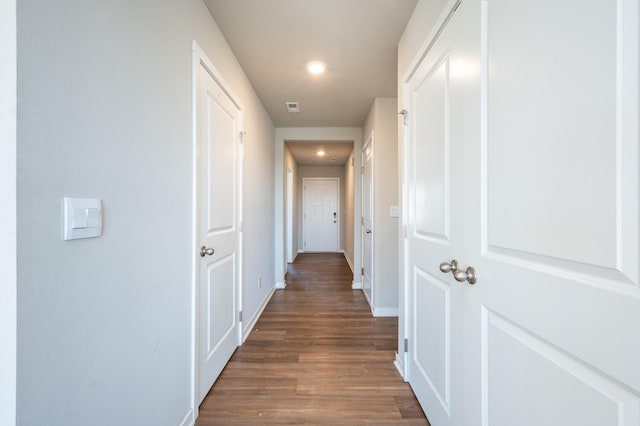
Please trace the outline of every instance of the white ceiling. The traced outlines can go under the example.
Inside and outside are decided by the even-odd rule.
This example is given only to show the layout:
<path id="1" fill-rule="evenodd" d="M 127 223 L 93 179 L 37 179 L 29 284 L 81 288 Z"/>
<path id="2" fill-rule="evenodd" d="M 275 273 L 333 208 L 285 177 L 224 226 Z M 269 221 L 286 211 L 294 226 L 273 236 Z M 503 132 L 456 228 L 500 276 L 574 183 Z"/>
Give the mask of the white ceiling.
<path id="1" fill-rule="evenodd" d="M 276 127 L 361 127 L 375 97 L 396 97 L 397 88 L 397 43 L 418 0 L 204 0 L 211 13 L 248 76 Z M 327 71 L 321 76 L 310 76 L 304 66 L 311 60 L 323 60 L 327 65 Z M 286 101 L 299 101 L 301 112 L 296 114 L 287 113 Z"/>
<path id="2" fill-rule="evenodd" d="M 344 166 L 353 150 L 353 141 L 286 141 L 285 144 L 295 159 L 297 164 L 301 166 Z M 317 152 L 321 150 L 325 152 L 325 156 L 318 156 Z"/>

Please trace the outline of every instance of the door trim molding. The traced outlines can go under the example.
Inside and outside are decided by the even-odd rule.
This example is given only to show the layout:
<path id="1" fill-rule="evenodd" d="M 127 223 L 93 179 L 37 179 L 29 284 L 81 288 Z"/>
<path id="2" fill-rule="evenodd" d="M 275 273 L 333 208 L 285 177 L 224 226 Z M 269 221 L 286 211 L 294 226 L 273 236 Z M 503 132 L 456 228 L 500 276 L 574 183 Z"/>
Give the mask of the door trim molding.
<path id="1" fill-rule="evenodd" d="M 372 258 L 370 275 L 371 283 L 371 296 L 368 297 L 364 288 L 364 275 L 360 275 L 360 289 L 362 289 L 373 313 L 375 310 L 375 296 L 374 292 L 375 286 L 375 228 L 374 224 L 375 218 L 375 191 L 374 187 L 375 171 L 374 149 L 375 145 L 375 131 L 372 129 L 369 135 L 365 140 L 361 152 L 361 170 L 364 171 L 364 165 L 366 161 L 366 151 L 370 146 L 372 160 L 371 163 L 371 193 L 370 206 L 371 226 L 374 230 L 374 234 L 371 235 L 371 254 Z M 361 264 L 364 271 L 364 239 L 365 237 L 363 220 L 360 221 L 361 236 L 360 241 L 361 251 Z M 364 202 L 364 173 L 361 173 L 361 200 L 362 218 L 364 218 L 364 211 L 365 207 Z"/>
<path id="2" fill-rule="evenodd" d="M 16 15 L 16 0 L 2 2 L 0 18 L 0 37 L 3 41 L 0 45 L 0 107 L 0 177 L 0 197 L 3 201 L 0 211 L 0 297 L 2 308 L 0 308 L 0 346 L 4 348 L 0 354 L 0 369 L 3 373 L 0 383 L 0 424 L 16 424 L 16 395 L 17 301 L 17 257 L 16 242 L 17 238 L 16 197 L 17 160 L 16 155 L 17 141 L 16 94 L 17 87 L 16 58 L 16 36 L 17 32 Z"/>
<path id="3" fill-rule="evenodd" d="M 192 425 L 198 417 L 198 380 L 199 326 L 198 322 L 199 314 L 198 306 L 199 256 L 196 249 L 198 245 L 197 192 L 197 108 L 198 70 L 201 65 L 211 76 L 239 110 L 239 128 L 242 133 L 244 129 L 243 114 L 244 110 L 238 96 L 232 90 L 230 85 L 224 78 L 197 42 L 193 39 L 191 48 L 192 56 L 192 84 L 191 91 L 192 101 L 191 105 L 192 129 L 192 207 L 191 245 L 192 249 L 191 310 L 191 393 L 190 397 L 191 401 Z M 242 181 L 243 173 L 243 148 L 240 144 L 238 155 L 238 185 L 236 189 L 236 196 L 238 200 L 238 206 L 237 217 L 238 223 L 242 223 L 243 217 Z M 243 260 L 242 256 L 243 246 L 242 227 L 239 234 L 238 249 L 238 279 L 236 315 L 242 310 L 243 303 L 242 296 L 242 280 Z M 242 322 L 239 323 L 237 341 L 240 346 L 243 341 Z"/>

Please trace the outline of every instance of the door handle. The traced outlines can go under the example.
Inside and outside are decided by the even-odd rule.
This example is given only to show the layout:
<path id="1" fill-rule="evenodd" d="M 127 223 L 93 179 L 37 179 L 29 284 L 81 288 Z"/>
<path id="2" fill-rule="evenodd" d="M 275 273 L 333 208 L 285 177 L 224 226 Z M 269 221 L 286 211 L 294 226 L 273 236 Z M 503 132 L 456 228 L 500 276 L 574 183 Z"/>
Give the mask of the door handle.
<path id="1" fill-rule="evenodd" d="M 364 231 L 368 234 L 371 234 L 372 232 L 372 230 L 370 229 L 366 229 L 366 231 Z"/>
<path id="2" fill-rule="evenodd" d="M 210 247 L 208 249 L 207 247 L 203 245 L 200 249 L 200 256 L 203 257 L 206 255 L 208 255 L 210 256 L 214 254 L 214 249 Z"/>
<path id="3" fill-rule="evenodd" d="M 462 282 L 466 281 L 470 284 L 475 284 L 477 281 L 477 275 L 475 269 L 469 265 L 464 271 L 459 269 L 454 272 L 454 277 L 456 281 Z"/>
<path id="4" fill-rule="evenodd" d="M 457 260 L 453 259 L 450 263 L 444 262 L 440 263 L 439 268 L 443 273 L 447 273 L 451 272 L 455 273 L 457 270 L 459 265 Z"/>

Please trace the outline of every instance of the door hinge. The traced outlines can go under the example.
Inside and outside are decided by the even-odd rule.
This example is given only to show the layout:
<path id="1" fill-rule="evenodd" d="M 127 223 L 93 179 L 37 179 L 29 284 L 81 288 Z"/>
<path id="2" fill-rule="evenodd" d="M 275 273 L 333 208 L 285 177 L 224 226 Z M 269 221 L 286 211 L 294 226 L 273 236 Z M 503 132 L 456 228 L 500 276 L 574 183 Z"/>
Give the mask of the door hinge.
<path id="1" fill-rule="evenodd" d="M 403 225 L 403 233 L 404 239 L 407 239 L 408 237 L 408 225 Z"/>
<path id="2" fill-rule="evenodd" d="M 243 221 L 241 221 L 243 220 L 239 221 L 238 230 L 239 232 L 243 232 Z"/>
<path id="3" fill-rule="evenodd" d="M 364 225 L 364 217 L 361 217 L 361 225 Z"/>
<path id="4" fill-rule="evenodd" d="M 408 117 L 409 114 L 407 110 L 405 108 L 398 113 L 399 115 L 403 115 L 403 123 L 405 126 L 409 124 Z"/>
<path id="5" fill-rule="evenodd" d="M 365 168 L 364 166 L 361 166 L 361 174 L 364 174 Z"/>
<path id="6" fill-rule="evenodd" d="M 239 134 L 239 143 L 242 144 L 244 143 L 244 137 L 245 133 L 244 131 L 240 131 Z"/>
<path id="7" fill-rule="evenodd" d="M 364 272 L 365 270 L 363 266 L 361 269 L 361 275 L 364 275 Z"/>
<path id="8" fill-rule="evenodd" d="M 409 342 L 407 338 L 405 338 L 404 341 L 404 351 L 405 353 L 408 352 Z"/>
<path id="9" fill-rule="evenodd" d="M 243 312 L 241 311 L 239 311 L 239 322 L 242 322 L 242 316 Z"/>

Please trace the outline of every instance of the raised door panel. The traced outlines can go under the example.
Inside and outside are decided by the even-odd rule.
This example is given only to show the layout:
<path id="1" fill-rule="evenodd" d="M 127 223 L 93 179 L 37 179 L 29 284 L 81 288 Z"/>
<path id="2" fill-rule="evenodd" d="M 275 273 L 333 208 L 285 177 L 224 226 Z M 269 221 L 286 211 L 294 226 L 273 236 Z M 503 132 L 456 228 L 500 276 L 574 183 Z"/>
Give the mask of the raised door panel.
<path id="1" fill-rule="evenodd" d="M 446 54 L 433 65 L 416 84 L 412 94 L 413 112 L 416 118 L 414 126 L 416 142 L 413 146 L 413 188 L 415 231 L 417 237 L 426 238 L 443 243 L 448 242 L 450 221 L 449 212 L 449 104 L 449 86 L 449 59 Z"/>
<path id="2" fill-rule="evenodd" d="M 207 167 L 202 171 L 205 175 L 203 181 L 207 183 L 206 194 L 208 200 L 206 204 L 207 210 L 207 232 L 217 234 L 225 232 L 231 232 L 235 229 L 236 211 L 236 185 L 237 145 L 234 143 L 239 130 L 236 123 L 237 108 L 217 85 L 211 85 L 206 92 L 207 129 L 205 151 L 201 153 L 206 155 Z"/>
<path id="3" fill-rule="evenodd" d="M 572 3 L 547 0 L 537 2 L 502 0 L 487 0 L 486 43 L 488 63 L 486 170 L 486 250 L 560 270 L 590 274 L 638 286 L 638 270 L 631 260 L 638 258 L 638 243 L 634 240 L 638 230 L 638 178 L 631 160 L 638 157 L 637 128 L 637 75 L 620 72 L 623 62 L 637 58 L 637 34 L 633 34 L 633 22 L 623 23 L 637 6 L 635 1 L 624 0 L 605 2 L 581 2 L 579 18 Z M 637 33 L 637 8 L 634 27 Z"/>
<path id="4" fill-rule="evenodd" d="M 496 426 L 509 426 L 514 424 L 514 419 L 518 419 L 518 425 L 525 426 L 547 425 L 552 426 L 578 425 L 582 426 L 623 425 L 638 425 L 640 421 L 640 399 L 637 394 L 629 391 L 625 386 L 585 364 L 501 316 L 485 309 L 483 313 L 483 323 L 485 347 L 482 369 L 484 375 L 490 378 L 485 385 L 484 393 L 487 400 L 485 424 Z M 545 395 L 534 399 L 530 395 Z M 553 382 L 548 381 L 548 377 L 553 377 Z"/>

